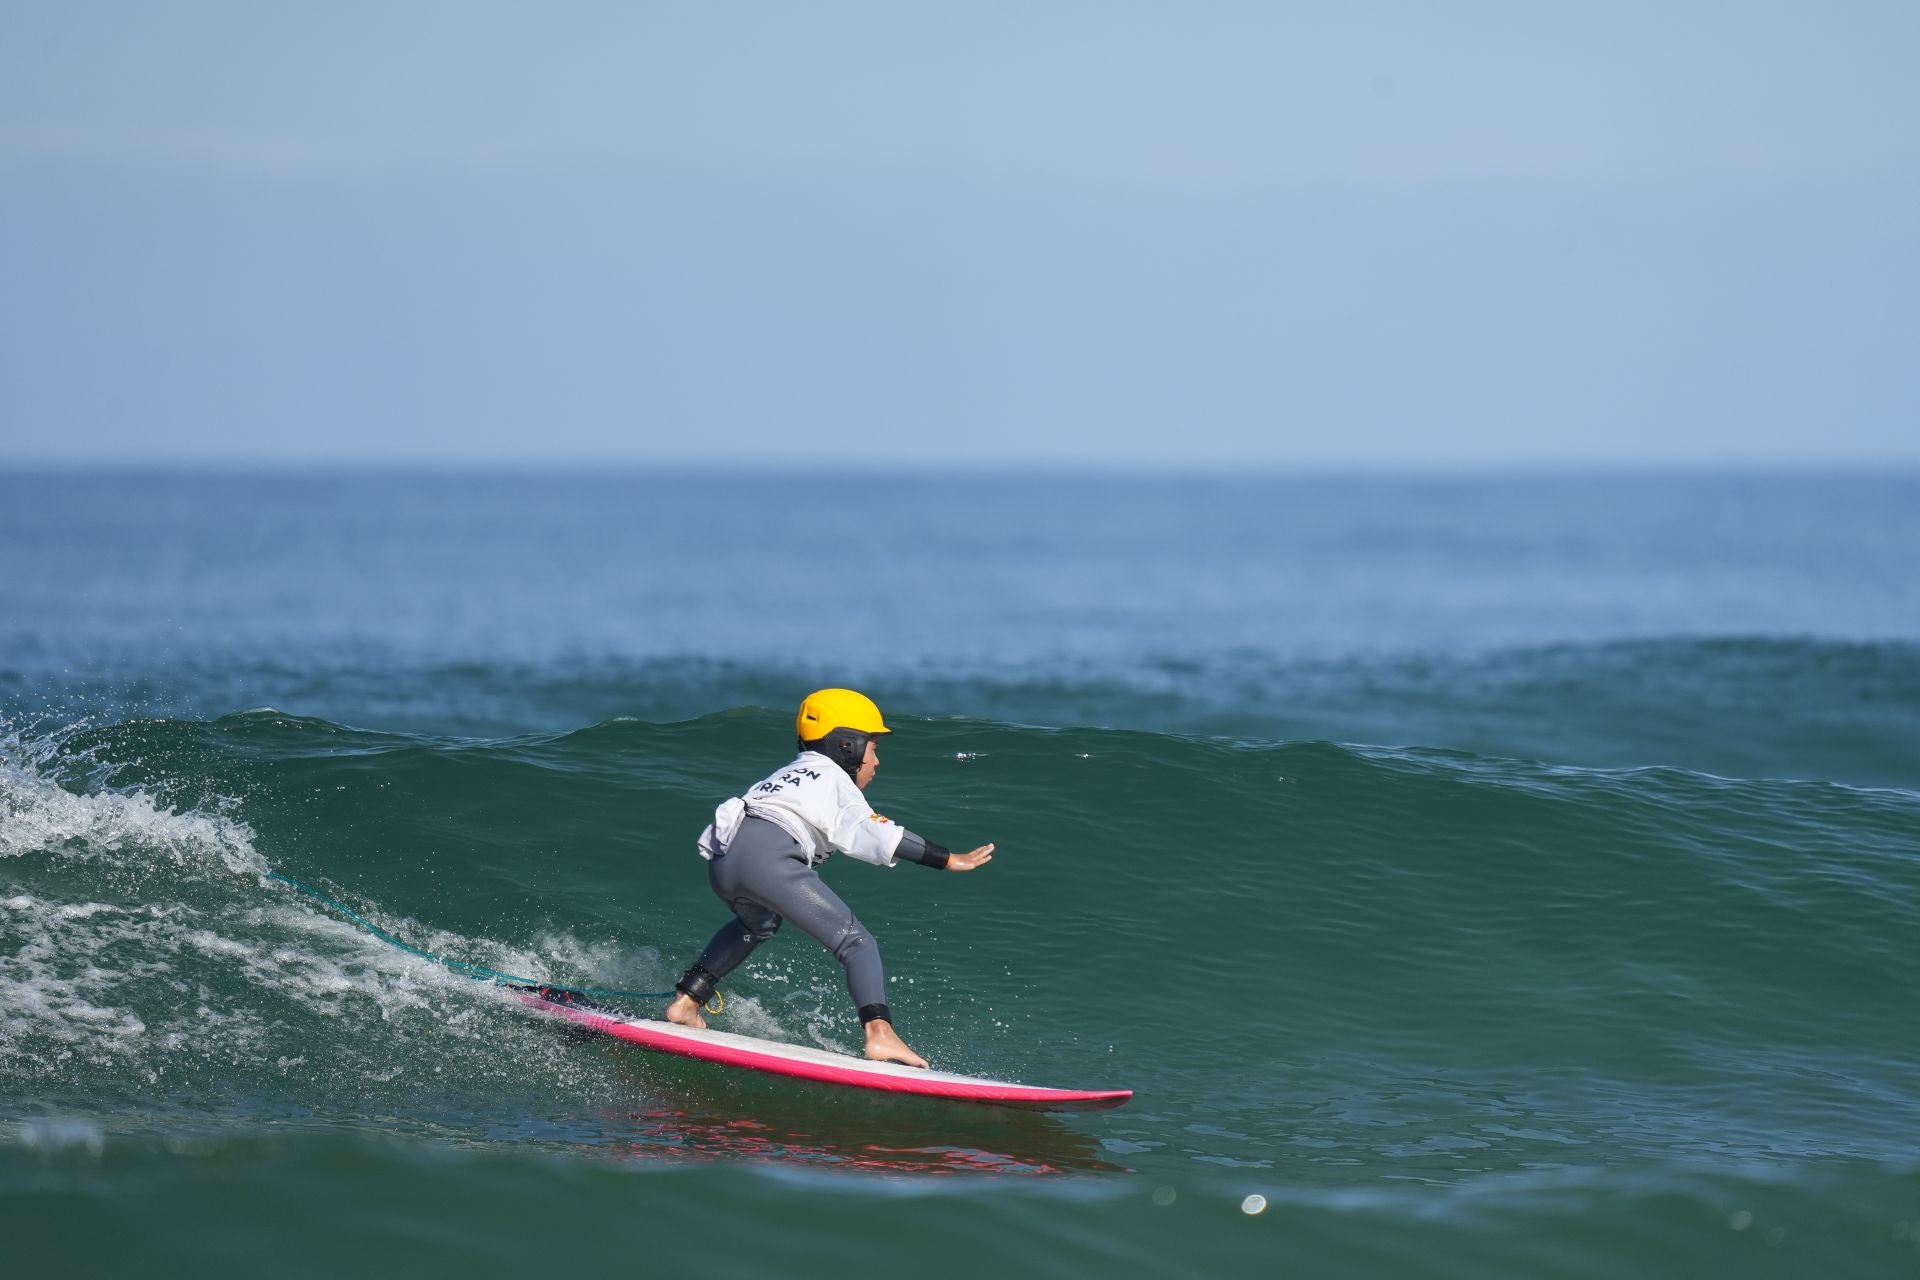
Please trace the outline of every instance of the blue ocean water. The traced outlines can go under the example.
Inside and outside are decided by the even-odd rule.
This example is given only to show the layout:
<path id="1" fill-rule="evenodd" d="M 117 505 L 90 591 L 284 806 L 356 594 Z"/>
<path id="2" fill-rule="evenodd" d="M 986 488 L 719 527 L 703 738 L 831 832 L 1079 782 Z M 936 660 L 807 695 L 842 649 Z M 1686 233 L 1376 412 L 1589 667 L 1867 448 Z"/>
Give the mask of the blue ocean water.
<path id="1" fill-rule="evenodd" d="M 1920 857 L 1920 476 L 1913 473 L 1199 477 L 696 473 L 570 474 L 0 473 L 0 1221 L 31 1274 L 106 1266 L 125 1239 L 170 1268 L 238 1274 L 268 1255 L 288 1274 L 462 1269 L 512 1275 L 569 1256 L 723 1274 L 839 1271 L 852 1239 L 881 1245 L 921 1272 L 1185 1274 L 1484 1275 L 1907 1274 L 1920 1256 L 1920 1045 L 1913 1016 Z M 967 878 L 832 863 L 828 877 L 881 938 L 904 1031 L 938 1066 L 1042 1083 L 1132 1086 L 1137 1101 L 1113 1114 L 1043 1118 L 783 1086 L 564 1035 L 479 985 L 385 945 L 266 874 L 293 875 L 428 950 L 578 985 L 662 990 L 719 920 L 690 842 L 714 804 L 783 759 L 796 698 L 825 683 L 870 690 L 898 725 L 873 794 L 883 810 L 949 844 L 998 841 L 995 865 Z M 803 938 L 781 936 L 731 982 L 731 1030 L 846 1048 L 857 1033 L 833 963 Z"/>

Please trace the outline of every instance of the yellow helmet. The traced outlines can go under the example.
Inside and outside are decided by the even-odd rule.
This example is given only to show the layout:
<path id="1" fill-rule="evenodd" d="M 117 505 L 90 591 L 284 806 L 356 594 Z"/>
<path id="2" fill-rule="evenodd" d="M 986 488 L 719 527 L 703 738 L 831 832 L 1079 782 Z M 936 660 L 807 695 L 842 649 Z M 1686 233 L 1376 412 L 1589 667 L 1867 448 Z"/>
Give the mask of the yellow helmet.
<path id="1" fill-rule="evenodd" d="M 796 718 L 796 733 L 801 742 L 812 742 L 823 738 L 836 729 L 849 729 L 869 736 L 890 733 L 876 704 L 864 695 L 848 689 L 830 688 L 814 692 L 803 700 Z"/>

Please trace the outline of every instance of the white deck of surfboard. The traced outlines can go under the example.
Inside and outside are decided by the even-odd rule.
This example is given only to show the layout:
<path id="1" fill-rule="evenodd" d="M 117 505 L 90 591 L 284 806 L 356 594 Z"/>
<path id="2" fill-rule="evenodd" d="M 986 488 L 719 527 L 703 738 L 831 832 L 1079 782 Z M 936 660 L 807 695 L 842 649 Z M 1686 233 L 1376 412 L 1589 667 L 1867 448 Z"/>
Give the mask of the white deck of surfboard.
<path id="1" fill-rule="evenodd" d="M 1014 1083 L 854 1057 L 849 1054 L 785 1042 L 771 1041 L 713 1029 L 699 1030 L 657 1020 L 619 1019 L 623 1024 L 643 1028 L 650 1035 L 731 1048 L 736 1050 L 880 1076 L 893 1076 L 918 1081 L 942 1081 L 955 1084 L 986 1085 L 1012 1089 L 1028 1087 Z"/>

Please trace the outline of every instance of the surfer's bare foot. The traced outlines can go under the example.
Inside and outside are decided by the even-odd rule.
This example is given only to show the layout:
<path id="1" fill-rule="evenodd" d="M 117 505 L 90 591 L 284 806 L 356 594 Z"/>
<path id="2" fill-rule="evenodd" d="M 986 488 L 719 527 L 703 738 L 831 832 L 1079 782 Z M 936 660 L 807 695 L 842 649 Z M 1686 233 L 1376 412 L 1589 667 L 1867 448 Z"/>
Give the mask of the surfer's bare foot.
<path id="1" fill-rule="evenodd" d="M 929 1064 L 905 1044 L 887 1021 L 876 1019 L 865 1024 L 866 1044 L 865 1055 L 871 1060 L 894 1063 L 925 1069 Z"/>
<path id="2" fill-rule="evenodd" d="M 696 1029 L 706 1029 L 707 1023 L 702 1015 L 700 1005 L 684 993 L 676 993 L 676 998 L 666 1007 L 665 1016 L 669 1022 Z"/>

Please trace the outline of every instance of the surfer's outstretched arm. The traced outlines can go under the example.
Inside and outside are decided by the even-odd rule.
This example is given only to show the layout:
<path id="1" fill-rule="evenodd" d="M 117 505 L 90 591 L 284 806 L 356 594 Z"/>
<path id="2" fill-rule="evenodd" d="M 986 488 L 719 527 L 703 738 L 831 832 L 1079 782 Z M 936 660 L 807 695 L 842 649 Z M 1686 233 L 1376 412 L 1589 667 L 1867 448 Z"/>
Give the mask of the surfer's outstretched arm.
<path id="1" fill-rule="evenodd" d="M 910 861 L 934 868 L 956 871 L 971 871 L 991 861 L 994 845 L 990 843 L 963 854 L 957 854 L 913 832 L 902 829 L 899 841 L 892 853 L 893 859 Z"/>

